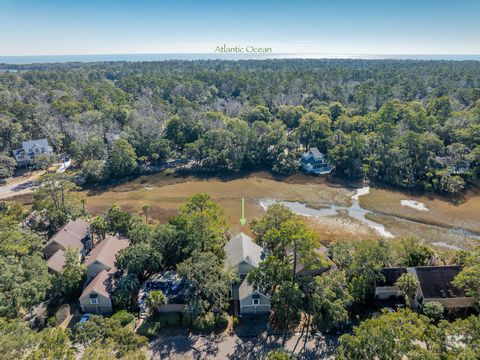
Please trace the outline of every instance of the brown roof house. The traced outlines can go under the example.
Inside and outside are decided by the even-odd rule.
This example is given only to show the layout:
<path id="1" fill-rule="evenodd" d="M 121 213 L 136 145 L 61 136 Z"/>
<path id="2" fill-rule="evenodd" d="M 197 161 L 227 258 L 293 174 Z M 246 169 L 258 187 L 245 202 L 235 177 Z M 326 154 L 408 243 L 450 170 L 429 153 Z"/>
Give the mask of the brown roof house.
<path id="1" fill-rule="evenodd" d="M 62 271 L 66 261 L 65 252 L 64 250 L 57 250 L 47 261 L 48 270 L 54 273 L 59 273 Z"/>
<path id="2" fill-rule="evenodd" d="M 250 237 L 243 233 L 240 233 L 235 236 L 223 247 L 226 254 L 226 266 L 234 267 L 240 279 L 238 283 L 232 285 L 232 298 L 236 312 L 239 308 L 240 314 L 252 314 L 269 313 L 270 309 L 270 298 L 248 284 L 246 276 L 251 270 L 258 267 L 264 256 L 262 247 L 256 244 Z"/>
<path id="3" fill-rule="evenodd" d="M 93 278 L 103 270 L 110 271 L 115 265 L 115 260 L 116 256 L 119 251 L 128 247 L 129 243 L 127 239 L 116 237 L 108 234 L 105 239 L 97 245 L 85 259 L 84 264 L 86 268 L 87 281 Z"/>
<path id="4" fill-rule="evenodd" d="M 101 314 L 107 315 L 112 312 L 111 294 L 114 286 L 114 272 L 109 272 L 103 269 L 84 289 L 79 299 L 82 311 L 86 313 Z"/>
<path id="5" fill-rule="evenodd" d="M 436 301 L 442 304 L 447 311 L 455 309 L 470 308 L 474 307 L 474 299 L 466 295 L 465 289 L 456 288 L 452 283 L 455 278 L 461 270 L 460 266 L 455 265 L 451 266 L 432 266 L 389 268 L 382 270 L 383 280 L 375 283 L 375 294 L 376 298 L 382 300 L 402 296 L 402 293 L 395 284 L 402 274 L 409 273 L 415 276 L 418 280 L 419 284 L 415 298 L 414 305 L 417 309 L 421 309 L 424 303 L 430 301 Z"/>
<path id="6" fill-rule="evenodd" d="M 44 247 L 42 251 L 44 253 L 50 271 L 57 272 L 61 271 L 65 262 L 65 250 L 69 247 L 78 249 L 79 254 L 82 259 L 86 256 L 91 249 L 92 243 L 89 224 L 84 220 L 79 218 L 75 220 L 71 220 L 54 235 L 49 240 Z"/>
<path id="7" fill-rule="evenodd" d="M 112 312 L 111 294 L 115 286 L 114 279 L 114 275 L 116 271 L 115 264 L 115 258 L 119 251 L 128 247 L 129 243 L 127 239 L 119 238 L 114 236 L 108 235 L 105 239 L 94 248 L 84 262 L 87 278 L 86 285 L 79 299 L 81 308 L 83 312 L 99 314 L 108 314 Z"/>

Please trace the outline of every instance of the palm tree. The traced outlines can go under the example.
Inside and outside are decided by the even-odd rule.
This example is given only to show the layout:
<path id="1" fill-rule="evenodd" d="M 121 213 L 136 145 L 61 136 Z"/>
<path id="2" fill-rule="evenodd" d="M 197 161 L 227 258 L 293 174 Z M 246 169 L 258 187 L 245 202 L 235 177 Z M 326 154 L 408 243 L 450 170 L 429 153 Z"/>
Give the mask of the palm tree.
<path id="1" fill-rule="evenodd" d="M 146 303 L 149 308 L 155 310 L 153 311 L 158 312 L 161 306 L 166 304 L 167 303 L 167 299 L 161 290 L 153 290 L 149 292 L 146 299 Z"/>
<path id="2" fill-rule="evenodd" d="M 150 209 L 150 205 L 146 204 L 144 206 L 143 204 L 142 210 L 145 215 L 145 222 L 148 223 L 148 210 Z"/>
<path id="3" fill-rule="evenodd" d="M 398 279 L 395 285 L 400 289 L 404 295 L 407 303 L 409 307 L 413 307 L 413 299 L 415 298 L 419 284 L 417 277 L 412 274 L 408 273 L 403 273 Z"/>
<path id="4" fill-rule="evenodd" d="M 84 198 L 83 197 L 80 201 L 82 205 L 82 215 L 86 215 L 86 207 L 85 209 L 86 199 Z"/>

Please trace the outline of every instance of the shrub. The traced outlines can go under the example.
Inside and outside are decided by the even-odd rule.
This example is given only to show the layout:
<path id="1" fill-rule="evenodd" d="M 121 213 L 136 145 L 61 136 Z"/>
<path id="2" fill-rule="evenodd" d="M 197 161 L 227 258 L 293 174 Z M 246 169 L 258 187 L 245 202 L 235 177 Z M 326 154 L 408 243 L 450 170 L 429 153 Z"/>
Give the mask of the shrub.
<path id="1" fill-rule="evenodd" d="M 50 327 L 54 327 L 58 325 L 57 322 L 57 318 L 55 314 L 53 315 L 49 317 L 48 316 L 47 322 L 47 326 Z"/>
<path id="2" fill-rule="evenodd" d="M 137 334 L 148 337 L 154 337 L 158 335 L 161 328 L 161 324 L 160 319 L 157 318 L 159 317 L 148 317 L 142 324 L 138 329 Z"/>
<path id="3" fill-rule="evenodd" d="M 423 312 L 426 316 L 435 321 L 437 321 L 443 318 L 444 310 L 444 306 L 440 303 L 436 301 L 427 301 L 426 303 L 425 301 L 423 308 Z"/>
<path id="4" fill-rule="evenodd" d="M 268 353 L 266 357 L 266 360 L 288 360 L 292 358 L 290 354 L 287 352 L 283 350 L 273 350 Z"/>
<path id="5" fill-rule="evenodd" d="M 216 321 L 215 316 L 213 313 L 209 312 L 194 319 L 192 325 L 195 330 L 203 332 L 210 332 L 214 329 Z"/>
<path id="6" fill-rule="evenodd" d="M 157 312 L 161 306 L 166 304 L 167 300 L 165 296 L 161 290 L 154 290 L 149 292 L 148 292 L 147 296 L 146 301 L 147 306 Z"/>
<path id="7" fill-rule="evenodd" d="M 215 327 L 218 329 L 223 329 L 227 327 L 228 323 L 228 315 L 225 313 L 221 313 L 216 316 L 216 318 Z"/>
<path id="8" fill-rule="evenodd" d="M 139 328 L 137 332 L 140 336 L 141 335 L 148 337 L 152 337 L 157 336 L 162 328 L 180 326 L 182 323 L 182 313 L 164 313 L 160 314 L 156 313 L 148 317 L 142 324 Z"/>
<path id="9" fill-rule="evenodd" d="M 87 160 L 82 163 L 82 174 L 86 182 L 90 184 L 94 184 L 102 182 L 105 178 L 105 160 Z"/>
<path id="10" fill-rule="evenodd" d="M 112 315 L 112 319 L 115 319 L 119 321 L 122 326 L 125 326 L 132 322 L 135 318 L 135 316 L 127 311 L 128 310 L 121 310 Z"/>
<path id="11" fill-rule="evenodd" d="M 192 326 L 193 322 L 195 319 L 203 314 L 203 309 L 202 304 L 198 301 L 192 301 L 188 303 L 187 303 L 184 309 L 183 314 L 183 325 L 188 327 Z"/>
<path id="12" fill-rule="evenodd" d="M 179 326 L 182 322 L 182 317 L 180 313 L 165 313 L 160 315 L 160 321 L 162 325 L 162 327 L 170 327 Z"/>

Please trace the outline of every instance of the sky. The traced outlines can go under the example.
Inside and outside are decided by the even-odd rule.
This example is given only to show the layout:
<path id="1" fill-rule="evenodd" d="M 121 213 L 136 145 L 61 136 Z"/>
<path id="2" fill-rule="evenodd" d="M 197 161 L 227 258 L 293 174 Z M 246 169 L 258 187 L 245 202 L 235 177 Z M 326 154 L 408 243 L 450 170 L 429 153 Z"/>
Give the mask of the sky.
<path id="1" fill-rule="evenodd" d="M 187 53 L 213 53 L 216 47 L 224 44 L 228 47 L 240 46 L 269 47 L 275 53 L 305 53 L 330 55 L 367 54 L 374 55 L 423 54 L 480 55 L 480 0 L 338 0 L 252 1 L 170 0 L 0 0 L 0 56 L 43 55 Z"/>

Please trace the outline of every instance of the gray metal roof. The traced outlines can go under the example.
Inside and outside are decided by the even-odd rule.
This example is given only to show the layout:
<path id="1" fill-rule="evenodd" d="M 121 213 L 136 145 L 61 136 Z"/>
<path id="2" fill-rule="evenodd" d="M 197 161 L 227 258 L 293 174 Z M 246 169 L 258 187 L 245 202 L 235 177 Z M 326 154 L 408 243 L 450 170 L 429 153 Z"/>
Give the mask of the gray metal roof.
<path id="1" fill-rule="evenodd" d="M 326 162 L 326 159 L 325 154 L 321 153 L 316 147 L 313 147 L 307 152 L 303 154 L 301 159 L 303 163 L 307 163 L 308 162 L 312 163 L 317 162 L 322 162 L 322 163 Z"/>
<path id="2" fill-rule="evenodd" d="M 315 147 L 310 149 L 310 153 L 313 155 L 316 160 L 321 160 L 325 157 L 324 156 L 318 149 L 318 148 Z"/>
<path id="3" fill-rule="evenodd" d="M 51 149 L 47 140 L 48 139 L 37 139 L 35 140 L 31 140 L 22 142 L 22 146 L 25 152 L 26 151 L 27 152 L 36 146 L 44 147 L 46 149 Z"/>
<path id="4" fill-rule="evenodd" d="M 257 267 L 262 260 L 261 258 L 263 250 L 263 248 L 255 243 L 249 236 L 241 232 L 235 236 L 224 246 L 224 250 L 226 254 L 226 261 L 227 265 L 232 266 L 236 266 L 241 263 L 244 262 L 251 264 L 253 266 Z"/>

